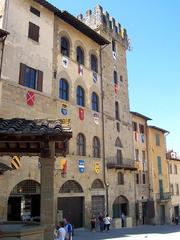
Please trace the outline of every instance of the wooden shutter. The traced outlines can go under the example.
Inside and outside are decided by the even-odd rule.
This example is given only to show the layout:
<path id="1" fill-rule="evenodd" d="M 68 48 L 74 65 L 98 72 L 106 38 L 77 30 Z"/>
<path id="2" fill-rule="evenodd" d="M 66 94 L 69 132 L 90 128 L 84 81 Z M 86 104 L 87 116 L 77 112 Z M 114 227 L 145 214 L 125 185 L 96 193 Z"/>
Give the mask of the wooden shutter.
<path id="1" fill-rule="evenodd" d="M 43 72 L 39 70 L 37 72 L 37 89 L 38 91 L 42 91 L 43 85 Z"/>
<path id="2" fill-rule="evenodd" d="M 29 21 L 29 26 L 28 37 L 35 41 L 39 42 L 39 28 L 40 30 L 39 26 L 36 25 L 30 22 Z"/>
<path id="3" fill-rule="evenodd" d="M 24 86 L 25 84 L 25 73 L 26 65 L 22 63 L 20 63 L 20 67 L 19 80 L 19 84 Z"/>

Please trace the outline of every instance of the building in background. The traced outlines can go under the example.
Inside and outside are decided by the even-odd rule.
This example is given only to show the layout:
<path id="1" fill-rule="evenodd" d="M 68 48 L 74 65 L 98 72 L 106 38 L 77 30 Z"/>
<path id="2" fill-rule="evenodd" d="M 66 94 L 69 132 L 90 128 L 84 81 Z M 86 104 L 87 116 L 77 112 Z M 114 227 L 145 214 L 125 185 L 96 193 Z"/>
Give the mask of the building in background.
<path id="1" fill-rule="evenodd" d="M 151 198 L 150 199 L 149 178 L 149 163 L 150 159 L 148 159 L 148 128 L 147 121 L 151 120 L 150 118 L 136 112 L 131 112 L 132 116 L 133 135 L 134 143 L 134 156 L 135 166 L 137 167 L 137 171 L 135 173 L 135 179 L 136 201 L 136 216 L 137 224 L 150 224 L 152 219 L 154 216 L 153 212 L 154 212 L 153 204 L 154 204 Z"/>
<path id="2" fill-rule="evenodd" d="M 171 196 L 169 186 L 168 164 L 166 158 L 166 151 L 167 153 L 166 144 L 166 136 L 169 132 L 165 130 L 155 126 L 148 126 L 148 150 L 149 172 L 149 180 L 150 196 L 154 201 L 155 217 L 154 215 L 153 223 L 158 224 L 162 224 L 169 223 L 170 221 L 170 216 Z"/>
<path id="3" fill-rule="evenodd" d="M 173 151 L 169 151 L 168 153 L 167 151 L 167 158 L 169 169 L 169 179 L 170 183 L 171 201 L 171 212 L 170 210 L 171 217 L 178 217 L 179 220 L 180 208 L 180 195 L 179 191 L 180 177 L 180 159 L 177 155 L 177 153 Z"/>

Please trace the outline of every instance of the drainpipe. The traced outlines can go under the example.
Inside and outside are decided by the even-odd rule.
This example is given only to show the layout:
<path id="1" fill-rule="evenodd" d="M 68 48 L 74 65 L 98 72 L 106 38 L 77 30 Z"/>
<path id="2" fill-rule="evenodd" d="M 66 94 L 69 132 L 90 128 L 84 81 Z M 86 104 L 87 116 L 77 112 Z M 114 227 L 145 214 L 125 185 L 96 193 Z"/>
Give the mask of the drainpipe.
<path id="1" fill-rule="evenodd" d="M 103 157 L 102 155 L 103 161 L 103 179 L 106 191 L 106 212 L 108 215 L 109 211 L 109 207 L 108 192 L 109 183 L 107 182 L 106 175 L 106 166 L 105 149 L 105 131 L 104 114 L 104 98 L 103 81 L 103 74 L 102 57 L 102 51 L 108 44 L 103 46 L 100 46 L 100 72 L 101 88 L 101 104 L 102 120 L 102 151 Z"/>

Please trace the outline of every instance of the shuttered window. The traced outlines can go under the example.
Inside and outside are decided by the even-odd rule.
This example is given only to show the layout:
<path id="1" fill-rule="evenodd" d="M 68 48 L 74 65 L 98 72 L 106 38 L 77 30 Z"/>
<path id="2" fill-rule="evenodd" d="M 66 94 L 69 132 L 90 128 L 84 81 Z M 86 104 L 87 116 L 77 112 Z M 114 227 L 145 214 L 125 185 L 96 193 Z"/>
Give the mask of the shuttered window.
<path id="1" fill-rule="evenodd" d="M 40 17 L 40 11 L 35 8 L 31 6 L 30 8 L 30 12 L 34 14 L 39 17 Z"/>
<path id="2" fill-rule="evenodd" d="M 29 26 L 28 37 L 33 40 L 37 42 L 39 42 L 39 28 L 40 30 L 39 26 L 38 26 L 33 23 L 29 22 Z"/>
<path id="3" fill-rule="evenodd" d="M 162 168 L 161 161 L 161 157 L 159 156 L 157 156 L 157 160 L 158 170 L 158 174 L 161 175 L 162 173 Z"/>
<path id="4" fill-rule="evenodd" d="M 36 90 L 41 91 L 42 91 L 43 85 L 43 72 L 39 70 L 37 70 L 25 65 L 26 64 L 21 63 L 20 66 L 19 83 L 19 84 Z"/>

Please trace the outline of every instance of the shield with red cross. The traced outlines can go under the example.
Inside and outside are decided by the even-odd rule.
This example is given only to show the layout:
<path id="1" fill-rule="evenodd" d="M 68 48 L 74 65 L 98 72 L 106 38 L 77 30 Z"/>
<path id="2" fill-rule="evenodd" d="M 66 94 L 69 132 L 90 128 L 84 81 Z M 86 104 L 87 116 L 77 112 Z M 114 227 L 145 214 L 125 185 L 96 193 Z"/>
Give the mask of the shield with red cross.
<path id="1" fill-rule="evenodd" d="M 33 106 L 34 104 L 35 99 L 35 95 L 34 92 L 30 91 L 28 91 L 26 95 L 26 101 L 29 106 Z"/>

